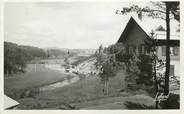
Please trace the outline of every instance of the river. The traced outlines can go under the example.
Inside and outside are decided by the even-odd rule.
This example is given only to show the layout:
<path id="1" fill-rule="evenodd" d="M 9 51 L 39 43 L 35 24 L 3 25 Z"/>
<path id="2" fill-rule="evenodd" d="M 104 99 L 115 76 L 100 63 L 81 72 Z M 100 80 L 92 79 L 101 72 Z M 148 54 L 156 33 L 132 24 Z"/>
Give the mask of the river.
<path id="1" fill-rule="evenodd" d="M 65 72 L 65 68 L 60 64 L 45 64 L 45 67 L 52 70 L 56 70 L 62 73 L 63 74 L 65 74 L 69 77 L 64 78 L 64 80 L 60 82 L 58 82 L 51 84 L 43 86 L 39 88 L 41 92 L 42 91 L 47 91 L 52 90 L 54 89 L 63 87 L 71 84 L 76 82 L 80 80 L 79 76 L 73 73 L 69 72 Z"/>

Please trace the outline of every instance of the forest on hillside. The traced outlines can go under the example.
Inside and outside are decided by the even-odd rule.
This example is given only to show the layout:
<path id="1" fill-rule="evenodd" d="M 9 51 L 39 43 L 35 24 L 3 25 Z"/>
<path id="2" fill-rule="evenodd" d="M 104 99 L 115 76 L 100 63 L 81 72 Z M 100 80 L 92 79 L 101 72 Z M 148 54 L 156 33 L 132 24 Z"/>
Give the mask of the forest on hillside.
<path id="1" fill-rule="evenodd" d="M 34 59 L 38 58 L 42 59 L 47 58 L 47 54 L 43 49 L 35 47 L 29 46 L 18 45 L 14 43 L 6 42 L 4 42 L 4 73 L 6 74 L 10 74 L 20 72 L 25 72 L 26 64 L 30 61 Z"/>
<path id="2" fill-rule="evenodd" d="M 4 75 L 5 73 L 7 77 L 10 74 L 12 74 L 20 72 L 25 72 L 26 64 L 38 62 L 39 60 L 48 59 L 63 59 L 66 57 L 70 57 L 74 56 L 79 53 L 84 51 L 86 49 L 72 49 L 48 48 L 40 48 L 31 46 L 21 45 L 15 44 L 17 43 L 7 42 L 5 40 L 4 45 Z"/>

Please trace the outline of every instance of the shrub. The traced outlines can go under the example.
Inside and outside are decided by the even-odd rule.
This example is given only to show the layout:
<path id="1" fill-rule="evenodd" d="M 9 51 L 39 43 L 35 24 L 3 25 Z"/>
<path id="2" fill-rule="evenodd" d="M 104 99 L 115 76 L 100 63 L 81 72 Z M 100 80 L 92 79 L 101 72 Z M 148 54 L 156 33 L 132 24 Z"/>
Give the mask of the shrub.
<path id="1" fill-rule="evenodd" d="M 180 107 L 180 96 L 177 94 L 170 93 L 170 94 L 167 100 L 160 103 L 160 106 L 164 109 L 179 109 Z"/>

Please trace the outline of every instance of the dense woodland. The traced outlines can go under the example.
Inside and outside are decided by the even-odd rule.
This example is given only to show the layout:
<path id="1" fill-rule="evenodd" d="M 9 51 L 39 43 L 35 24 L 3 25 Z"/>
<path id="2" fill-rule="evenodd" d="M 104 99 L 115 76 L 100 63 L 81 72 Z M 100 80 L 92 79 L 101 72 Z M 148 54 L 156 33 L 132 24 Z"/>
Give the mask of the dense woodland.
<path id="1" fill-rule="evenodd" d="M 36 58 L 41 58 L 39 59 L 47 58 L 47 53 L 42 49 L 35 47 L 28 46 L 18 45 L 14 43 L 6 42 L 4 42 L 4 73 L 8 75 L 9 74 L 20 72 L 25 72 L 26 64 L 30 61 Z"/>
<path id="2" fill-rule="evenodd" d="M 36 47 L 23 45 L 19 45 L 15 43 L 8 42 L 4 42 L 4 72 L 6 75 L 7 76 L 10 74 L 21 72 L 25 72 L 26 64 L 31 63 L 35 63 L 37 60 L 37 64 L 39 60 L 46 59 L 63 59 L 66 57 L 73 56 L 82 51 L 84 50 L 78 49 L 68 49 L 50 48 L 46 48 L 44 49 Z"/>
<path id="3" fill-rule="evenodd" d="M 8 77 L 11 74 L 21 72 L 25 72 L 26 64 L 31 63 L 35 63 L 32 61 L 36 60 L 47 59 L 57 58 L 61 58 L 65 57 L 68 53 L 68 50 L 52 49 L 43 49 L 36 47 L 31 46 L 19 45 L 14 43 L 8 42 L 4 42 L 4 72 Z M 70 55 L 74 55 L 75 54 L 74 52 L 70 52 Z"/>

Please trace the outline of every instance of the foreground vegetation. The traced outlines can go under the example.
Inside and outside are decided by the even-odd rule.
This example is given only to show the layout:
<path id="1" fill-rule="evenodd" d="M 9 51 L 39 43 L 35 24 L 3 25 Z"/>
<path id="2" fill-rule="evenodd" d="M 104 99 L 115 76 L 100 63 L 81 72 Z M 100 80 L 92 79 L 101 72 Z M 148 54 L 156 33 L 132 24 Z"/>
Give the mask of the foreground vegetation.
<path id="1" fill-rule="evenodd" d="M 42 92 L 33 96 L 30 96 L 22 98 L 17 98 L 18 102 L 20 102 L 20 104 L 18 108 L 23 109 L 72 109 L 72 107 L 75 109 L 86 109 L 94 107 L 98 104 L 99 105 L 104 105 L 111 102 L 112 104 L 112 100 L 115 102 L 122 102 L 127 100 L 126 97 L 135 95 L 136 94 L 149 94 L 141 89 L 137 91 L 125 92 L 124 83 L 125 85 L 124 78 L 126 75 L 124 71 L 120 70 L 115 77 L 109 80 L 109 95 L 105 97 L 102 91 L 103 85 L 100 80 L 100 78 L 94 75 L 92 75 L 77 82 L 67 86 L 53 90 Z M 38 80 L 33 74 L 33 80 L 32 80 L 27 76 L 24 78 L 19 79 L 19 81 L 15 84 L 15 82 L 13 83 L 17 86 L 14 87 L 9 85 L 12 85 L 13 79 L 9 79 L 5 80 L 6 82 L 6 87 L 5 93 L 14 97 L 10 94 L 13 92 L 15 93 L 19 93 L 23 92 L 17 90 L 22 90 L 22 88 L 39 86 L 43 84 L 46 84 L 51 83 L 57 80 L 59 80 L 57 76 L 58 75 L 52 75 L 52 82 L 49 76 L 43 76 L 48 73 L 46 70 L 42 69 L 45 73 L 41 73 L 40 72 L 39 77 L 45 80 L 38 82 L 37 84 Z M 27 79 L 27 83 L 21 84 L 23 80 Z M 49 72 L 53 74 L 58 72 L 56 72 L 49 70 Z M 126 107 L 122 107 L 118 109 L 123 109 Z M 152 99 L 151 104 L 153 104 L 153 100 Z M 36 83 L 35 79 L 37 79 Z M 113 108 L 117 108 L 119 107 L 115 107 Z M 113 106 L 113 104 L 110 105 Z"/>

